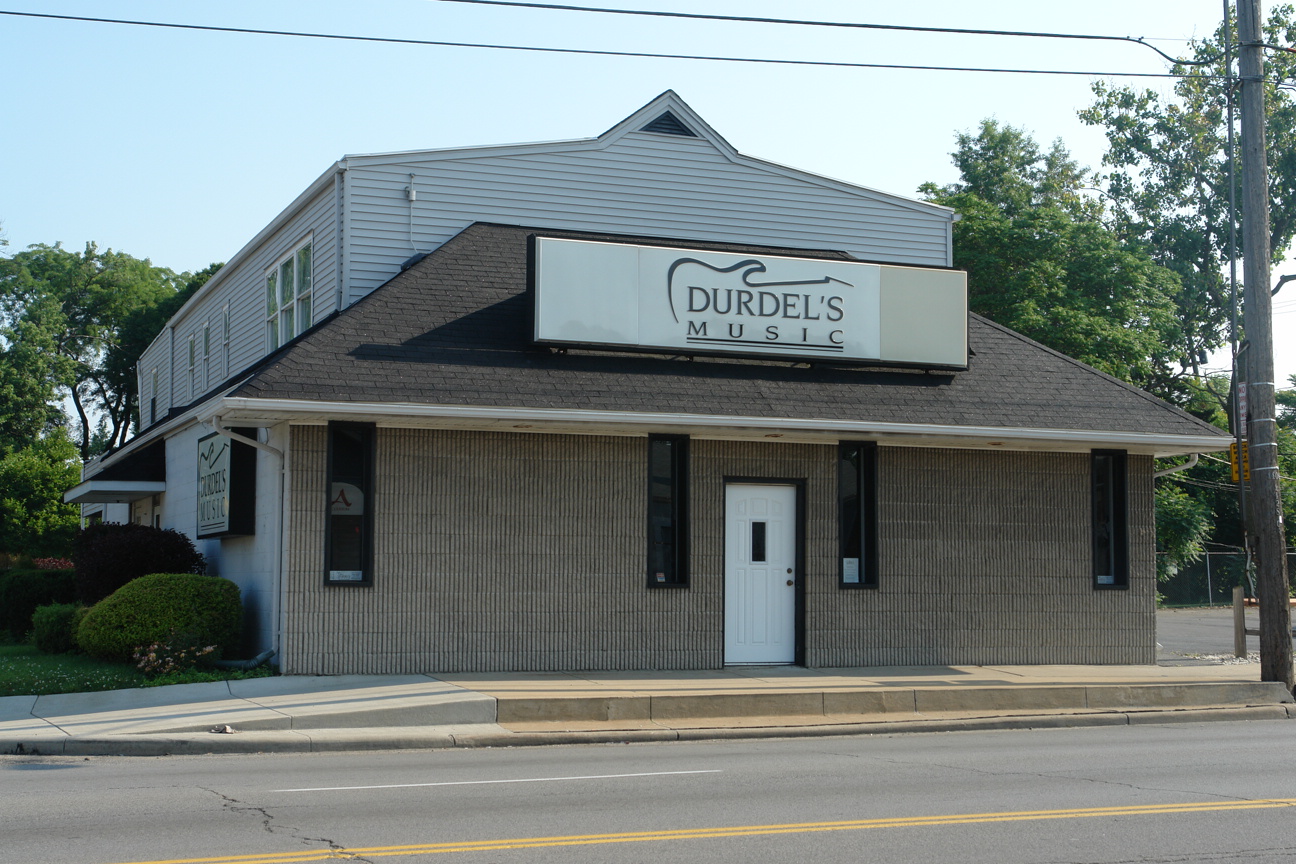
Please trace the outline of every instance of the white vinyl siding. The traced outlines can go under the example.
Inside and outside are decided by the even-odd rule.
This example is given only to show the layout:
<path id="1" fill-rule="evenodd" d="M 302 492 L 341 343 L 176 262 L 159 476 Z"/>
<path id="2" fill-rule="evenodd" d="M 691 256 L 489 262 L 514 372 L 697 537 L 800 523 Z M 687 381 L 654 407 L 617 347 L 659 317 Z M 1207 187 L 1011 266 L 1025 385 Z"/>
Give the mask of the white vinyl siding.
<path id="1" fill-rule="evenodd" d="M 169 338 L 165 329 L 144 354 L 141 361 L 162 366 L 164 382 L 158 401 L 159 418 L 172 407 L 186 404 L 199 393 L 189 392 L 183 374 L 187 360 L 185 338 L 205 320 L 221 320 L 223 379 L 253 364 L 266 354 L 266 272 L 291 253 L 295 254 L 304 241 L 311 240 L 310 280 L 311 290 L 299 309 L 294 296 L 294 322 L 300 318 L 302 330 L 332 313 L 336 294 L 336 192 L 331 186 L 308 201 L 301 211 L 238 263 L 222 269 L 213 279 L 220 279 L 218 287 L 170 324 L 176 328 L 173 363 L 168 363 Z M 169 368 L 182 369 L 182 377 L 173 387 L 169 382 Z M 211 380 L 207 388 L 218 382 Z"/>
<path id="2" fill-rule="evenodd" d="M 404 191 L 413 172 L 418 196 L 414 204 L 414 244 L 420 252 L 430 251 L 476 220 L 529 226 L 847 251 L 865 260 L 927 266 L 949 266 L 949 215 L 906 204 L 870 190 L 847 191 L 831 181 L 813 182 L 780 169 L 732 161 L 705 139 L 631 132 L 607 148 L 434 159 L 410 156 L 385 164 L 363 159 L 354 160 L 348 173 L 348 213 L 351 301 L 392 277 L 411 254 L 409 204 Z"/>

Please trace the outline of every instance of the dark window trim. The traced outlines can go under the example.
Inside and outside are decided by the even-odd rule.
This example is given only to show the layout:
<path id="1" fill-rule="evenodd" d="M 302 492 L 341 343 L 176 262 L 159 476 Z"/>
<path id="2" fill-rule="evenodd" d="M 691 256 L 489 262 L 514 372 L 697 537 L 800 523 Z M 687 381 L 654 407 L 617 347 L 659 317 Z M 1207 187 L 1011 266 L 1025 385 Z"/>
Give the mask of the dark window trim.
<path id="1" fill-rule="evenodd" d="M 1090 492 L 1092 567 L 1093 588 L 1097 590 L 1127 590 L 1129 586 L 1129 560 L 1128 467 L 1127 453 L 1123 450 L 1092 450 L 1090 462 Z M 1099 457 L 1111 457 L 1110 465 L 1111 471 L 1111 519 L 1110 534 L 1112 550 L 1113 583 L 1099 583 L 1100 571 L 1108 568 L 1100 565 L 1098 554 L 1098 542 L 1100 523 L 1097 476 Z"/>
<path id="2" fill-rule="evenodd" d="M 646 499 L 645 576 L 646 586 L 651 589 L 688 589 L 690 580 L 689 566 L 690 554 L 690 482 L 689 437 L 685 435 L 654 435 L 648 435 L 648 457 L 646 461 Z M 659 441 L 672 442 L 671 455 L 671 522 L 674 540 L 673 559 L 675 574 L 674 580 L 658 582 L 652 567 L 653 555 L 652 494 L 652 444 Z"/>
<path id="3" fill-rule="evenodd" d="M 726 490 L 729 485 L 794 486 L 796 512 L 794 517 L 795 533 L 794 639 L 795 643 L 793 665 L 805 666 L 806 644 L 806 590 L 808 578 L 807 571 L 807 482 L 805 478 L 765 477 L 738 475 L 723 475 L 721 490 L 722 535 L 720 548 L 727 549 L 728 514 L 725 508 Z M 722 572 L 727 572 L 727 560 L 724 565 Z"/>
<path id="4" fill-rule="evenodd" d="M 877 442 L 861 441 L 840 441 L 838 451 L 838 511 L 839 535 L 838 588 L 845 590 L 878 589 L 880 562 L 878 544 L 877 470 L 878 448 Z M 861 451 L 855 479 L 858 498 L 858 536 L 861 549 L 849 548 L 853 546 L 844 505 L 847 489 L 842 470 L 848 452 L 855 449 Z M 859 582 L 845 582 L 845 562 L 847 558 L 859 558 Z"/>
<path id="5" fill-rule="evenodd" d="M 375 491 L 376 424 L 355 422 L 330 421 L 328 425 L 325 473 L 324 565 L 323 580 L 326 585 L 354 587 L 371 587 L 375 581 L 373 567 Z M 332 570 L 332 521 L 330 511 L 330 499 L 333 480 L 333 446 L 335 429 L 353 429 L 365 431 L 368 436 L 368 444 L 363 475 L 365 483 L 364 539 L 362 548 L 363 580 L 333 580 L 329 575 Z"/>

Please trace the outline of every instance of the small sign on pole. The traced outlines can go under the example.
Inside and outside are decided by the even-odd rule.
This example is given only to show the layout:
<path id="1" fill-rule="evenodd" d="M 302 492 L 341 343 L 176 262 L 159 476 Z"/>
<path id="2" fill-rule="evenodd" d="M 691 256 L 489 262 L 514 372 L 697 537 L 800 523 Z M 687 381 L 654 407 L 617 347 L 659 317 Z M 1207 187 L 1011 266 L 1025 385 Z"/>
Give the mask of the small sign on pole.
<path id="1" fill-rule="evenodd" d="M 1237 442 L 1231 443 L 1229 449 L 1232 483 L 1239 483 L 1239 472 L 1241 475 L 1241 479 L 1250 482 L 1249 455 L 1248 441 L 1243 440 L 1240 449 L 1241 455 L 1239 460 L 1239 448 Z"/>

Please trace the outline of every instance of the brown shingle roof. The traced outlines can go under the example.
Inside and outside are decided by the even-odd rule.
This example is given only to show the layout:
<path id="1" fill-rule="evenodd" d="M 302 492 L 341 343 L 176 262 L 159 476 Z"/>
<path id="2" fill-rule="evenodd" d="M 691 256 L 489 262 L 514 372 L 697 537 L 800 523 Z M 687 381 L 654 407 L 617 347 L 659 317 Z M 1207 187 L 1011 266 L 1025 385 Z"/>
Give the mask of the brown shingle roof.
<path id="1" fill-rule="evenodd" d="M 529 234 L 629 241 L 643 238 L 607 237 L 479 223 L 472 225 L 421 261 L 272 357 L 231 395 L 262 398 L 673 413 L 1147 433 L 1200 436 L 1225 433 L 1141 391 L 974 314 L 969 321 L 970 367 L 964 372 L 935 372 L 858 368 L 699 357 L 695 359 L 573 350 L 561 354 L 530 344 L 531 301 L 527 291 L 527 239 Z M 849 254 L 688 242 L 687 248 L 848 259 Z"/>

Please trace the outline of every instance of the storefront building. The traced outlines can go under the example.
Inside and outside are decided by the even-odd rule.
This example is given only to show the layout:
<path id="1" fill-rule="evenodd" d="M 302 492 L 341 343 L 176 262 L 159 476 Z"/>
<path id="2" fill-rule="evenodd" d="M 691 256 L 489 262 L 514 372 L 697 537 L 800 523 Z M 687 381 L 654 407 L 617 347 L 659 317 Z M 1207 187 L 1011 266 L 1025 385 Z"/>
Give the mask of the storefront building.
<path id="1" fill-rule="evenodd" d="M 741 156 L 670 91 L 595 140 L 346 158 L 325 174 L 183 308 L 140 360 L 144 432 L 88 469 L 69 501 L 130 503 L 132 516 L 191 534 L 217 572 L 242 586 L 253 648 L 277 647 L 284 672 L 309 674 L 531 670 L 708 669 L 736 663 L 819 666 L 1154 662 L 1153 459 L 1223 449 L 1225 434 L 1139 391 L 968 312 L 963 275 L 949 268 L 951 211 Z"/>

